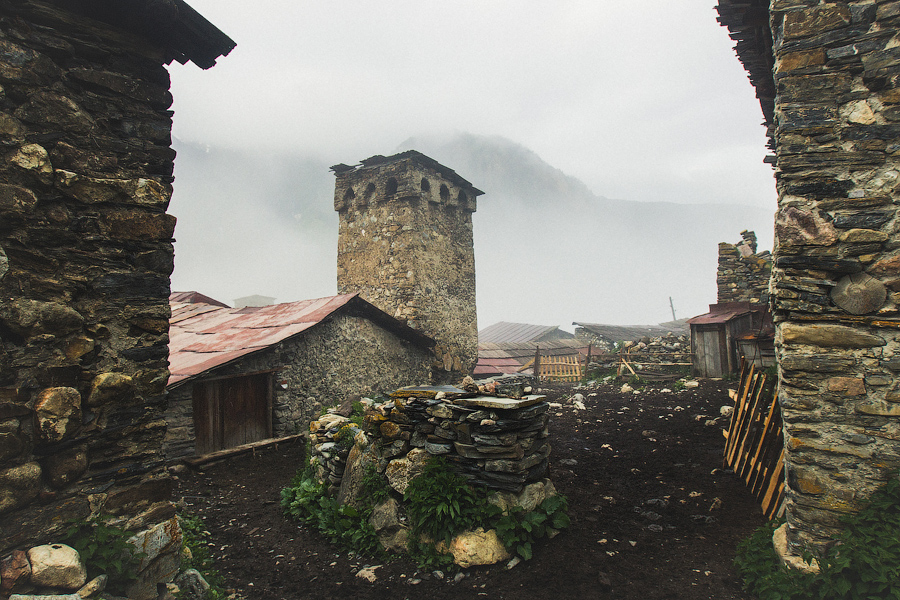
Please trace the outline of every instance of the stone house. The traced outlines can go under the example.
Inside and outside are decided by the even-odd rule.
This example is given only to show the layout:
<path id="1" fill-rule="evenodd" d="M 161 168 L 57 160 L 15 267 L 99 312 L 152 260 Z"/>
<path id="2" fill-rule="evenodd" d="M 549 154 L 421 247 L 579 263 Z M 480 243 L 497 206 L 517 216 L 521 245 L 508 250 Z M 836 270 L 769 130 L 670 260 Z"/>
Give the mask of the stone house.
<path id="1" fill-rule="evenodd" d="M 900 224 L 900 156 L 897 141 L 900 136 L 900 63 L 895 45 L 900 28 L 900 7 L 897 2 L 873 1 L 718 0 L 719 19 L 736 42 L 735 49 L 755 88 L 771 140 L 778 196 L 772 276 L 776 352 L 779 370 L 779 400 L 784 423 L 786 483 L 783 555 L 797 554 L 804 548 L 822 549 L 841 530 L 840 516 L 853 510 L 900 467 L 900 245 L 896 239 Z"/>
<path id="2" fill-rule="evenodd" d="M 175 517 L 162 452 L 167 365 L 169 276 L 172 270 L 174 217 L 165 214 L 172 190 L 173 160 L 168 62 L 190 62 L 207 69 L 235 46 L 231 40 L 181 0 L 88 1 L 0 0 L 0 345 L 0 555 L 52 539 L 69 519 L 102 514 L 118 519 L 133 531 L 158 531 Z M 156 597 L 156 583 L 170 577 L 179 560 L 174 539 L 145 560 L 145 568 L 129 598 Z"/>
<path id="3" fill-rule="evenodd" d="M 433 356 L 434 341 L 354 294 L 258 307 L 230 308 L 204 303 L 173 302 L 170 331 L 169 404 L 164 416 L 169 426 L 165 438 L 166 459 L 202 454 L 257 441 L 306 431 L 310 422 L 318 418 L 322 406 L 332 406 L 356 397 L 391 392 L 399 385 L 412 385 L 428 379 Z"/>
<path id="4" fill-rule="evenodd" d="M 478 335 L 475 296 L 475 270 L 472 219 L 477 197 L 483 193 L 451 169 L 416 151 L 412 150 L 388 157 L 374 156 L 364 160 L 358 166 L 336 165 L 331 168 L 336 175 L 334 207 L 339 214 L 337 285 L 339 294 L 358 293 L 372 304 L 437 340 L 431 379 L 436 383 L 455 381 L 472 372 L 476 362 Z"/>

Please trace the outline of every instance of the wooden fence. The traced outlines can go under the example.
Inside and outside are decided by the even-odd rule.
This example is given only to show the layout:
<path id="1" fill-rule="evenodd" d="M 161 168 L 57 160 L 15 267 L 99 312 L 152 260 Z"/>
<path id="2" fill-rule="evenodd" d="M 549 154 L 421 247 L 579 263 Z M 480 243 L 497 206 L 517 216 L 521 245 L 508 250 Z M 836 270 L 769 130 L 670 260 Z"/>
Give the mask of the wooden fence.
<path id="1" fill-rule="evenodd" d="M 726 440 L 724 464 L 739 476 L 760 504 L 766 517 L 770 519 L 781 515 L 784 495 L 784 441 L 781 415 L 775 383 L 767 380 L 767 376 L 751 364 L 742 363 L 740 386 L 732 395 L 735 404 L 729 428 L 725 434 Z"/>
<path id="2" fill-rule="evenodd" d="M 539 376 L 541 381 L 556 381 L 577 382 L 581 381 L 583 374 L 583 369 L 580 354 L 572 355 L 548 356 L 541 356 L 539 349 L 534 358 L 529 361 L 519 369 L 520 372 L 529 368 L 533 368 L 535 374 Z"/>

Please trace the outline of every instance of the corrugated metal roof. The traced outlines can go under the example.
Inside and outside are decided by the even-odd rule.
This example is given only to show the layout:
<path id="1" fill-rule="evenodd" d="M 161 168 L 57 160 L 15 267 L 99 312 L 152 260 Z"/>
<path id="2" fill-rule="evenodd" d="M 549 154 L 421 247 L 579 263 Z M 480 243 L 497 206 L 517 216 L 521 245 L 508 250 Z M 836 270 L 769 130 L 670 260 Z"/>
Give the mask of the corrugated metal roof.
<path id="1" fill-rule="evenodd" d="M 728 322 L 735 318 L 748 314 L 752 312 L 749 303 L 732 302 L 732 303 L 713 304 L 709 306 L 710 312 L 688 319 L 688 325 L 700 325 L 723 324 Z"/>
<path id="2" fill-rule="evenodd" d="M 367 318 L 402 338 L 424 347 L 433 346 L 434 340 L 416 331 L 353 294 L 266 306 L 236 309 L 199 303 L 171 303 L 169 355 L 170 367 L 169 388 L 247 355 L 264 349 L 306 331 L 339 311 Z"/>
<path id="3" fill-rule="evenodd" d="M 575 337 L 570 333 L 562 331 L 556 326 L 548 326 L 503 322 L 498 322 L 479 331 L 478 338 L 479 343 L 519 343 L 535 341 L 548 334 L 563 334 L 563 337 Z"/>

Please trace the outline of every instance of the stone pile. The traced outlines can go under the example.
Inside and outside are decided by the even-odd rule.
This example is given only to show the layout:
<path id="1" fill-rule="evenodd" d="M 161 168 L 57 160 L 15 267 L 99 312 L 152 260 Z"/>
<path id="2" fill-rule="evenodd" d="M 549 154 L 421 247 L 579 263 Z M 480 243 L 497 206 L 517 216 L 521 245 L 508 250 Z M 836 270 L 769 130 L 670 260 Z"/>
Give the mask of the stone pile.
<path id="1" fill-rule="evenodd" d="M 367 419 L 373 426 L 373 434 L 381 441 L 382 457 L 387 461 L 405 457 L 414 449 L 421 449 L 433 456 L 444 456 L 471 484 L 491 489 L 519 493 L 530 483 L 540 481 L 547 476 L 550 450 L 548 426 L 548 406 L 543 396 L 529 395 L 517 398 L 480 395 L 449 386 L 444 388 L 405 388 L 395 393 L 393 400 L 372 407 L 367 413 Z"/>
<path id="2" fill-rule="evenodd" d="M 337 493 L 340 487 L 345 470 L 348 455 L 353 444 L 353 439 L 361 431 L 351 423 L 350 419 L 339 414 L 329 413 L 310 423 L 311 463 L 316 467 L 316 475 L 319 481 L 328 482 L 330 495 Z"/>
<path id="3" fill-rule="evenodd" d="M 540 396 L 529 394 L 528 378 L 519 376 L 476 383 L 467 378 L 462 389 L 450 386 L 404 388 L 395 392 L 390 400 L 380 403 L 364 398 L 361 402 L 365 409 L 365 431 L 359 429 L 346 417 L 336 414 L 326 414 L 310 424 L 311 459 L 318 480 L 329 484 L 329 492 L 340 504 L 359 505 L 363 479 L 372 467 L 385 478 L 394 495 L 374 507 L 370 521 L 384 549 L 395 552 L 405 551 L 409 537 L 401 498 L 412 480 L 423 472 L 427 462 L 434 456 L 441 456 L 473 486 L 493 490 L 487 499 L 506 512 L 515 508 L 528 512 L 558 492 L 547 477 L 550 448 L 548 437 L 549 404 Z M 479 530 L 462 532 L 448 544 L 438 544 L 438 550 L 452 555 L 455 563 L 463 567 L 494 563 L 511 558 L 495 532 Z"/>
<path id="4" fill-rule="evenodd" d="M 772 270 L 772 255 L 767 251 L 757 254 L 757 239 L 754 231 L 742 231 L 742 240 L 739 244 L 720 243 L 718 248 L 717 303 L 738 302 L 767 303 L 769 298 L 769 282 Z"/>
<path id="5" fill-rule="evenodd" d="M 682 363 L 691 362 L 690 336 L 670 333 L 664 336 L 655 337 L 645 336 L 637 340 L 624 342 L 619 352 L 596 355 L 592 357 L 588 368 L 615 367 L 618 363 L 620 358 L 625 358 L 629 363 L 648 364 Z"/>
<path id="6" fill-rule="evenodd" d="M 88 581 L 85 563 L 75 549 L 61 542 L 36 546 L 26 550 L 17 550 L 0 560 L 0 598 L 9 596 L 11 600 L 22 600 L 55 598 L 71 600 L 79 600 L 98 597 L 106 588 L 108 577 L 102 574 Z M 128 598 L 157 598 L 157 583 L 172 581 L 180 571 L 182 544 L 182 533 L 176 517 L 140 532 L 129 539 L 129 543 L 143 555 L 137 568 L 139 577 L 129 585 L 126 593 Z"/>

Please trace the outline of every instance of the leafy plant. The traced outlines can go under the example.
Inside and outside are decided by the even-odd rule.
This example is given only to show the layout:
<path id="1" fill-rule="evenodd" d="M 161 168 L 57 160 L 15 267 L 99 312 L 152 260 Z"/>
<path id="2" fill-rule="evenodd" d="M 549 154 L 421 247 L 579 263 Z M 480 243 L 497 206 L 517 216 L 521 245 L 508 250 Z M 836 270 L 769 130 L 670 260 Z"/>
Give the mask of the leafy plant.
<path id="1" fill-rule="evenodd" d="M 227 596 L 225 578 L 213 567 L 213 559 L 204 540 L 209 536 L 200 517 L 179 515 L 179 522 L 183 533 L 182 546 L 189 552 L 183 552 L 182 569 L 185 570 L 190 568 L 197 569 L 210 586 L 207 597 L 210 600 L 224 600 Z"/>
<path id="2" fill-rule="evenodd" d="M 499 539 L 508 550 L 514 550 L 522 559 L 529 560 L 532 556 L 532 545 L 537 539 L 547 536 L 551 531 L 566 528 L 571 523 L 567 514 L 568 505 L 566 496 L 556 495 L 546 498 L 534 511 L 524 512 L 518 508 L 501 517 L 496 521 L 495 526 Z"/>
<path id="3" fill-rule="evenodd" d="M 427 462 L 422 474 L 411 481 L 404 495 L 413 539 L 423 535 L 435 542 L 444 541 L 448 543 L 455 534 L 482 525 L 487 524 L 499 514 L 500 509 L 488 503 L 484 495 L 476 493 L 467 484 L 465 479 L 452 471 L 443 459 L 436 457 Z"/>
<path id="4" fill-rule="evenodd" d="M 327 486 L 317 481 L 311 467 L 296 475 L 289 486 L 281 490 L 281 505 L 287 515 L 315 528 L 333 543 L 352 549 L 362 554 L 377 554 L 380 550 L 380 544 L 376 533 L 369 523 L 373 505 L 370 501 L 360 509 L 347 505 L 341 505 L 334 499 L 327 496 Z M 373 492 L 369 499 L 376 497 L 378 493 Z M 368 483 L 374 490 L 374 483 Z"/>
<path id="5" fill-rule="evenodd" d="M 744 581 L 746 589 L 763 600 L 875 600 L 891 598 L 900 599 L 900 540 L 897 533 L 900 529 L 900 478 L 894 473 L 886 485 L 875 492 L 860 511 L 841 518 L 843 528 L 836 544 L 816 557 L 821 571 L 817 574 L 805 574 L 783 568 L 771 545 L 772 532 L 780 523 L 774 522 L 761 528 L 739 546 L 735 564 Z M 810 559 L 814 556 L 807 551 L 805 558 Z"/>
<path id="6" fill-rule="evenodd" d="M 72 520 L 61 539 L 77 551 L 85 564 L 89 579 L 105 573 L 108 577 L 107 587 L 114 591 L 124 591 L 127 586 L 137 578 L 139 564 L 146 554 L 138 551 L 136 547 L 128 541 L 133 535 L 122 529 L 110 525 L 101 517 L 94 520 Z"/>

